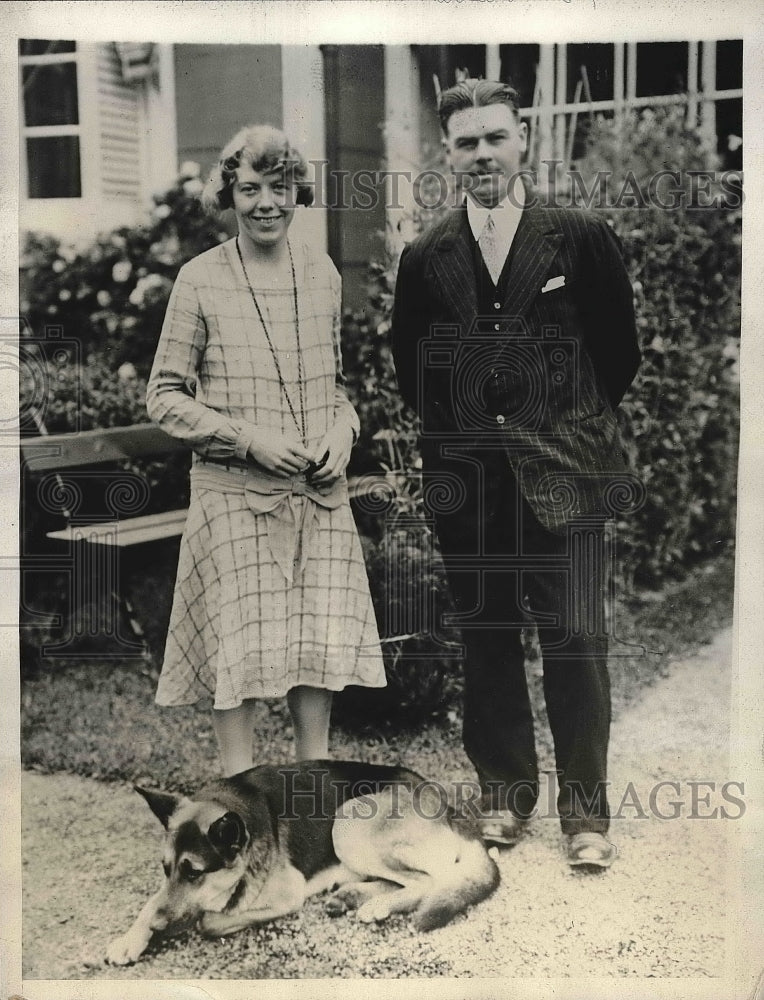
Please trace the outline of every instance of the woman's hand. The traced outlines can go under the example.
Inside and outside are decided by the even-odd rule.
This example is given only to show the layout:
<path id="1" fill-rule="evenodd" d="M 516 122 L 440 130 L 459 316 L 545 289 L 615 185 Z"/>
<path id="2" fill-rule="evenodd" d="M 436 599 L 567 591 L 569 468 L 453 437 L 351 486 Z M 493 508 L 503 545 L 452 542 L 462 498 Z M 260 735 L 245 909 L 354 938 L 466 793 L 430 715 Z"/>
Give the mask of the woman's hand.
<path id="1" fill-rule="evenodd" d="M 273 431 L 256 431 L 253 435 L 248 448 L 248 455 L 268 472 L 278 477 L 288 478 L 304 470 L 313 457 L 311 453 L 299 442 Z"/>
<path id="2" fill-rule="evenodd" d="M 318 486 L 329 486 L 334 484 L 345 471 L 349 461 L 353 444 L 353 434 L 349 425 L 341 422 L 333 425 L 327 432 L 311 457 L 314 462 L 320 463 L 324 455 L 329 453 L 325 463 L 310 476 L 310 483 Z"/>

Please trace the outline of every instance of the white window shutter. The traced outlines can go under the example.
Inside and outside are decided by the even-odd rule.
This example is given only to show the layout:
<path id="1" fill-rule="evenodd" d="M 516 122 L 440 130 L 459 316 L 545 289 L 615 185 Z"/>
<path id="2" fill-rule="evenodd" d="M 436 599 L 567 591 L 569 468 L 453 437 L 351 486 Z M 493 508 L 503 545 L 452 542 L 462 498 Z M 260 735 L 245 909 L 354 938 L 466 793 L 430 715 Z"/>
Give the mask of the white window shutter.
<path id="1" fill-rule="evenodd" d="M 142 159 L 142 129 L 143 105 L 141 87 L 124 82 L 120 60 L 113 44 L 98 46 L 97 67 L 98 117 L 99 132 L 101 197 L 105 202 L 128 201 L 137 206 L 141 203 L 143 166 Z"/>

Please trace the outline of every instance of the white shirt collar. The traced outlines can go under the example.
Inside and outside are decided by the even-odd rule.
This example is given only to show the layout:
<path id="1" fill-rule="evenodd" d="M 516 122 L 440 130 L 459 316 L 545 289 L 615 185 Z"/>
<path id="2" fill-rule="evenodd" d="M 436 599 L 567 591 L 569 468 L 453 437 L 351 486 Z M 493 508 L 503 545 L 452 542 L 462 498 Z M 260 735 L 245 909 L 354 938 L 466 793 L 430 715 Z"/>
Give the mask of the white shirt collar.
<path id="1" fill-rule="evenodd" d="M 515 234 L 525 202 L 525 190 L 522 182 L 517 182 L 514 187 L 513 197 L 509 198 L 509 192 L 492 210 L 477 203 L 473 198 L 466 196 L 467 212 L 469 224 L 475 240 L 479 239 L 489 215 L 492 215 L 500 244 L 508 252 Z"/>

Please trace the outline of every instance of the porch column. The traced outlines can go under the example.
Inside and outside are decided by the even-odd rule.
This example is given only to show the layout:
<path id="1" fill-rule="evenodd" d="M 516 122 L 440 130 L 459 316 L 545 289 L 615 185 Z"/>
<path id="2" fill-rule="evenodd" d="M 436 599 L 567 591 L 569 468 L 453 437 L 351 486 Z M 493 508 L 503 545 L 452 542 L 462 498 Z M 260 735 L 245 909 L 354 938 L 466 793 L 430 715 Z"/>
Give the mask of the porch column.
<path id="1" fill-rule="evenodd" d="M 541 44 L 538 71 L 538 111 L 537 125 L 538 145 L 538 183 L 542 190 L 548 189 L 550 185 L 549 172 L 549 163 L 553 158 L 553 114 L 552 109 L 555 97 L 554 84 L 554 44 Z"/>
<path id="2" fill-rule="evenodd" d="M 706 41 L 701 43 L 701 110 L 700 125 L 704 140 L 710 150 L 716 152 L 716 107 L 714 98 L 707 96 L 716 93 L 716 41 Z"/>
<path id="3" fill-rule="evenodd" d="M 384 130 L 386 170 L 394 175 L 386 178 L 384 185 L 378 185 L 379 194 L 385 198 L 386 216 L 386 243 L 389 253 L 396 255 L 415 234 L 413 229 L 414 197 L 414 182 L 421 168 L 419 120 L 420 101 L 416 58 L 410 45 L 388 45 L 384 50 L 385 108 L 385 126 Z"/>
<path id="4" fill-rule="evenodd" d="M 326 189 L 326 173 L 325 98 L 323 58 L 319 46 L 283 45 L 281 51 L 282 93 L 283 97 L 282 126 L 284 131 L 308 162 L 309 180 L 315 184 L 315 204 L 308 209 L 300 209 L 296 212 L 293 224 L 294 232 L 320 252 L 327 252 L 327 207 L 322 207 L 331 196 L 331 190 Z"/>

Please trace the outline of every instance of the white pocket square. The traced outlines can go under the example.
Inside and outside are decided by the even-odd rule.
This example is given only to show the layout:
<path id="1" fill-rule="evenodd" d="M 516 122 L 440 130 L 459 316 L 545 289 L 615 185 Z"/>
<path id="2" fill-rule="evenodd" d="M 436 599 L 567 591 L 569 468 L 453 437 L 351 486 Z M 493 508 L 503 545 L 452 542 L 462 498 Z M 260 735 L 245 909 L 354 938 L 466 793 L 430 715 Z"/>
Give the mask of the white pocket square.
<path id="1" fill-rule="evenodd" d="M 542 288 L 541 291 L 542 294 L 564 286 L 566 280 L 565 275 L 560 275 L 553 278 L 550 278 Z"/>

